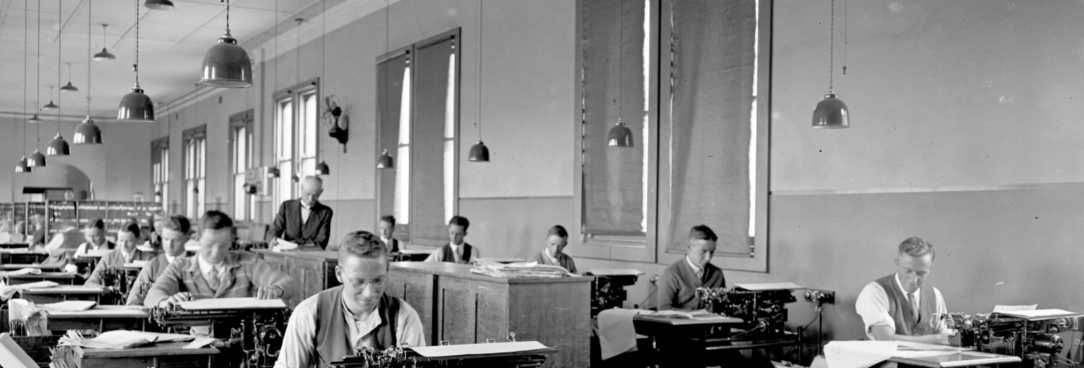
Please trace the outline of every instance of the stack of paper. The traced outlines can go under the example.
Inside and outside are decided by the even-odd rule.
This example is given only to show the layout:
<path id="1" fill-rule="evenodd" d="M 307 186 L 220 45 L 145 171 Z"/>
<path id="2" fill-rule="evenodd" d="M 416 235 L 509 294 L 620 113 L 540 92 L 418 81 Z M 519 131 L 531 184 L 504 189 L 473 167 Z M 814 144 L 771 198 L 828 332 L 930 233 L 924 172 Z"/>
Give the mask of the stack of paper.
<path id="1" fill-rule="evenodd" d="M 648 314 L 657 317 L 688 319 L 711 317 L 715 316 L 715 315 L 703 309 L 690 311 L 680 310 L 663 310 Z"/>
<path id="2" fill-rule="evenodd" d="M 177 303 L 180 308 L 191 311 L 204 310 L 227 310 L 250 309 L 282 309 L 286 308 L 286 304 L 280 299 L 265 299 L 267 300 L 252 298 L 220 298 L 216 299 L 204 299 Z"/>
<path id="3" fill-rule="evenodd" d="M 79 312 L 88 310 L 94 307 L 97 303 L 93 301 L 65 301 L 63 302 L 40 304 L 36 306 L 41 310 L 49 312 Z"/>
<path id="4" fill-rule="evenodd" d="M 276 252 L 287 251 L 293 251 L 299 249 L 299 244 L 285 240 L 280 238 L 276 240 L 276 245 L 271 249 Z"/>
<path id="5" fill-rule="evenodd" d="M 537 262 L 515 263 L 503 264 L 483 259 L 477 261 L 477 266 L 470 271 L 473 273 L 482 274 L 488 276 L 506 278 L 529 277 L 550 277 L 555 278 L 571 276 L 573 275 L 560 266 L 538 264 Z"/>
<path id="6" fill-rule="evenodd" d="M 195 340 L 195 336 L 179 334 L 158 333 L 124 330 L 118 330 L 105 332 L 94 338 L 86 338 L 74 330 L 69 330 L 66 335 L 60 338 L 59 345 L 64 346 L 80 346 L 85 348 L 104 349 L 125 349 L 149 344 L 159 342 L 181 342 Z"/>

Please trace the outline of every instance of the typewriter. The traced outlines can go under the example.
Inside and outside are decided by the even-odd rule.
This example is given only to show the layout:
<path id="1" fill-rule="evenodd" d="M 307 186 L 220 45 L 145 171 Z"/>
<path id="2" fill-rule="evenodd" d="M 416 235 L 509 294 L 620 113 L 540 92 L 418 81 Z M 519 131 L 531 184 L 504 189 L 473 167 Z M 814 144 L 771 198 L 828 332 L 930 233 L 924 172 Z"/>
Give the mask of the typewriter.
<path id="1" fill-rule="evenodd" d="M 101 281 L 107 292 L 103 297 L 102 304 L 108 304 L 123 305 L 127 299 L 129 293 L 134 292 L 145 295 L 151 285 L 141 285 L 138 290 L 133 290 L 135 287 L 135 282 L 142 268 L 124 267 L 105 267 L 100 274 Z"/>
<path id="2" fill-rule="evenodd" d="M 346 357 L 341 361 L 331 363 L 332 368 L 427 368 L 460 367 L 517 368 L 528 368 L 541 367 L 546 361 L 546 355 L 555 353 L 556 349 L 550 348 L 536 342 L 518 342 L 512 341 L 505 343 L 447 345 L 436 347 L 422 347 L 418 348 L 402 347 L 391 348 L 380 351 L 366 348 L 355 351 L 356 355 Z"/>
<path id="3" fill-rule="evenodd" d="M 613 272 L 613 270 L 590 270 L 583 275 L 595 277 L 592 283 L 591 316 L 595 317 L 603 310 L 623 307 L 624 302 L 627 298 L 627 292 L 625 288 L 635 284 L 642 272 L 630 270 L 623 272 Z"/>
<path id="4" fill-rule="evenodd" d="M 222 356 L 227 360 L 229 364 L 216 362 L 216 366 L 260 368 L 272 368 L 277 358 L 282 344 L 283 336 L 291 312 L 280 300 L 272 306 L 267 304 L 256 306 L 244 305 L 246 300 L 255 300 L 250 298 L 227 299 L 216 299 L 211 303 L 199 302 L 189 304 L 185 303 L 167 308 L 156 307 L 151 310 L 151 320 L 163 328 L 175 332 L 193 332 L 197 334 L 206 334 L 219 340 L 224 348 Z"/>
<path id="5" fill-rule="evenodd" d="M 985 352 L 1016 356 L 1022 359 L 1021 367 L 1034 368 L 1061 367 L 1077 366 L 1075 362 L 1069 361 L 1060 355 L 1064 351 L 1067 344 L 1058 333 L 1081 328 L 1080 324 L 1084 315 L 1075 313 L 1055 310 L 1055 313 L 1040 313 L 1044 311 L 1031 311 L 1027 313 L 1010 312 L 983 314 L 950 313 L 946 316 L 948 328 L 957 330 L 954 343 L 962 347 Z"/>

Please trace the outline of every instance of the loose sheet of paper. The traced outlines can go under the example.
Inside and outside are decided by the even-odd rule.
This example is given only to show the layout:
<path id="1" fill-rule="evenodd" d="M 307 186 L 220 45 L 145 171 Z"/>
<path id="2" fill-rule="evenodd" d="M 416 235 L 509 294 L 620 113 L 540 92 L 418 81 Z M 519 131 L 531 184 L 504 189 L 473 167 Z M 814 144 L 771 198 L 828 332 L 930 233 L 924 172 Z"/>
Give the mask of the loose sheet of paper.
<path id="1" fill-rule="evenodd" d="M 527 352 L 536 350 L 547 349 L 545 345 L 535 341 L 528 341 L 524 342 L 515 342 L 472 344 L 420 347 L 409 348 L 422 356 L 431 358 L 461 356 L 522 352 Z"/>
<path id="2" fill-rule="evenodd" d="M 828 366 L 832 368 L 864 368 L 869 367 L 893 357 L 896 353 L 897 342 L 869 341 L 832 341 L 827 344 L 824 349 Z"/>
<path id="3" fill-rule="evenodd" d="M 794 283 L 786 282 L 780 283 L 762 283 L 740 284 L 734 285 L 739 288 L 751 291 L 758 291 L 781 290 L 803 289 L 805 288 Z"/>
<path id="4" fill-rule="evenodd" d="M 219 310 L 242 309 L 279 309 L 286 308 L 286 304 L 280 299 L 268 299 L 264 300 L 253 298 L 220 298 L 218 299 L 204 299 L 184 302 L 180 302 L 179 305 L 183 309 L 192 311 L 199 310 Z"/>
<path id="5" fill-rule="evenodd" d="M 1077 315 L 1079 314 L 1059 309 L 1043 309 L 1041 310 L 1027 310 L 1019 311 L 999 312 L 1002 314 L 1015 317 L 1026 318 L 1058 317 Z"/>
<path id="6" fill-rule="evenodd" d="M 1037 307 L 1037 303 L 1032 305 L 996 305 L 993 310 L 993 313 L 998 313 L 1018 311 L 1034 311 Z"/>
<path id="7" fill-rule="evenodd" d="M 636 276 L 645 275 L 642 271 L 634 269 L 589 269 L 587 273 L 598 276 Z"/>
<path id="8" fill-rule="evenodd" d="M 297 250 L 300 246 L 296 243 L 292 242 L 279 238 L 276 241 L 273 251 L 288 251 Z"/>

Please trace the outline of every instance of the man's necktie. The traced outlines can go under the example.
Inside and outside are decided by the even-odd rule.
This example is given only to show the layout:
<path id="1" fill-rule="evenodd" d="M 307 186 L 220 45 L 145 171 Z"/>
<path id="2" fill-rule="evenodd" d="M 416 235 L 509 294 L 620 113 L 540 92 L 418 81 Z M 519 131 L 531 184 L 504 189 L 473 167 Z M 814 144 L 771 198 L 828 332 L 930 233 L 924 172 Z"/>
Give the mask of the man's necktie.
<path id="1" fill-rule="evenodd" d="M 915 295 L 917 291 L 908 294 L 908 300 L 912 310 L 912 314 L 913 320 L 917 322 L 919 318 L 919 306 L 916 299 Z"/>
<path id="2" fill-rule="evenodd" d="M 463 246 L 461 246 L 456 248 L 455 253 L 455 254 L 457 258 L 455 261 L 459 263 L 463 263 L 465 262 L 463 258 Z"/>
<path id="3" fill-rule="evenodd" d="M 220 285 L 220 276 L 216 268 L 212 268 L 208 276 L 209 277 L 207 281 L 209 285 L 213 290 L 217 292 Z"/>

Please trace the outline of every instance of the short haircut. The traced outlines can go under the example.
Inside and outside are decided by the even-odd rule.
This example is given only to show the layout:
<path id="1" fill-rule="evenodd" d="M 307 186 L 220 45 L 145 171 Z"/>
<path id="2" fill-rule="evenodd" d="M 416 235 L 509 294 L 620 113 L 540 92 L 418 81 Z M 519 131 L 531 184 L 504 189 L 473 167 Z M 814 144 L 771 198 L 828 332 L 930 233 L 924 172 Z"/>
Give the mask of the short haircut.
<path id="1" fill-rule="evenodd" d="M 322 179 L 318 176 L 314 175 L 310 175 L 305 177 L 303 181 L 314 181 L 320 184 L 322 188 L 323 183 Z"/>
<path id="2" fill-rule="evenodd" d="M 346 235 L 341 242 L 339 247 L 338 256 L 340 262 L 348 256 L 355 256 L 365 258 L 382 258 L 386 260 L 388 250 L 385 244 L 374 234 L 367 231 L 355 231 Z"/>
<path id="3" fill-rule="evenodd" d="M 137 238 L 140 236 L 141 232 L 139 224 L 135 221 L 129 220 L 118 230 L 121 232 L 125 232 L 133 234 Z"/>
<path id="4" fill-rule="evenodd" d="M 562 226 L 560 225 L 555 225 L 549 229 L 547 236 L 554 236 L 554 235 L 562 238 L 566 238 L 568 237 L 568 233 L 566 229 Z"/>
<path id="5" fill-rule="evenodd" d="M 931 259 L 932 261 L 935 257 L 934 245 L 918 237 L 910 237 L 898 245 L 898 255 L 906 254 L 912 257 L 920 257 L 928 254 L 931 255 Z"/>
<path id="6" fill-rule="evenodd" d="M 712 229 L 705 225 L 701 224 L 692 227 L 689 234 L 689 240 L 702 240 L 717 241 L 718 237 Z"/>
<path id="7" fill-rule="evenodd" d="M 470 224 L 469 220 L 465 217 L 459 216 L 458 215 L 451 218 L 448 223 L 449 226 L 453 225 L 457 225 L 461 226 L 465 230 L 469 229 Z"/>
<path id="8" fill-rule="evenodd" d="M 229 229 L 233 229 L 233 221 L 229 216 L 222 212 L 216 210 L 207 211 L 200 219 L 200 231 L 210 230 Z"/>
<path id="9" fill-rule="evenodd" d="M 105 230 L 105 224 L 103 219 L 99 218 L 92 221 L 91 221 L 86 225 L 85 225 L 84 229 L 88 230 L 94 228 L 101 230 Z"/>
<path id="10" fill-rule="evenodd" d="M 385 222 L 387 222 L 394 226 L 395 224 L 396 226 L 396 218 L 392 215 L 385 215 L 380 218 L 380 221 Z"/>
<path id="11" fill-rule="evenodd" d="M 164 229 L 169 229 L 175 231 L 180 232 L 187 235 L 191 230 L 191 224 L 187 218 L 183 216 L 178 215 L 174 215 L 167 218 L 161 220 Z"/>

